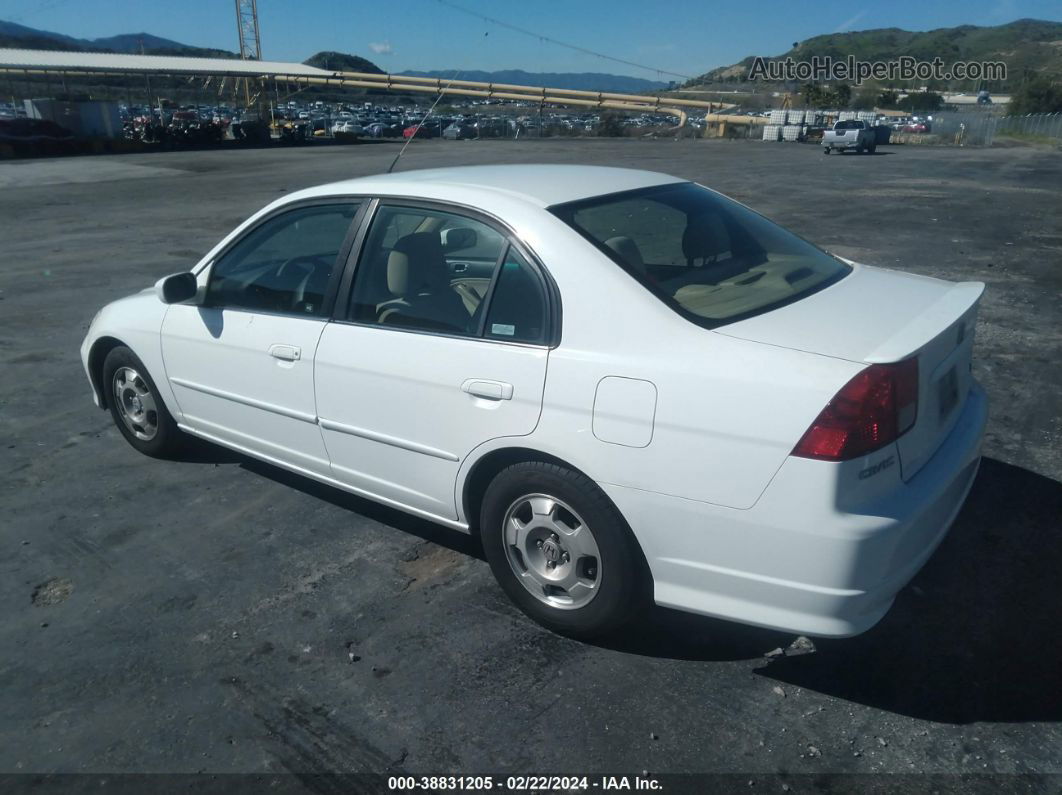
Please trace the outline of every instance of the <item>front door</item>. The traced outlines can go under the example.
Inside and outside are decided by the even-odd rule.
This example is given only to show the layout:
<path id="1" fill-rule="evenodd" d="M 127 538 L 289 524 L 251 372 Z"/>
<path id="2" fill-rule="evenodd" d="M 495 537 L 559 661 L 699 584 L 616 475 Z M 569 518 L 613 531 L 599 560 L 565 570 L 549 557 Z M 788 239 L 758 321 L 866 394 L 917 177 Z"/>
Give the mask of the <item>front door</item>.
<path id="1" fill-rule="evenodd" d="M 384 204 L 376 211 L 356 268 L 351 295 L 336 308 L 344 313 L 324 329 L 314 364 L 319 422 L 332 463 L 333 477 L 370 496 L 450 520 L 457 518 L 455 482 L 462 460 L 479 445 L 494 438 L 527 436 L 535 429 L 540 413 L 551 330 L 549 304 L 543 276 L 505 235 L 481 220 L 434 208 Z"/>
<path id="2" fill-rule="evenodd" d="M 348 232 L 359 205 L 347 201 L 293 208 L 265 219 L 220 255 L 199 279 L 205 288 L 201 305 L 182 304 L 169 307 L 162 328 L 162 350 L 167 374 L 181 413 L 181 426 L 268 459 L 319 474 L 329 474 L 329 463 L 319 429 L 314 401 L 313 358 L 328 314 L 338 278 L 337 265 L 348 244 Z"/>

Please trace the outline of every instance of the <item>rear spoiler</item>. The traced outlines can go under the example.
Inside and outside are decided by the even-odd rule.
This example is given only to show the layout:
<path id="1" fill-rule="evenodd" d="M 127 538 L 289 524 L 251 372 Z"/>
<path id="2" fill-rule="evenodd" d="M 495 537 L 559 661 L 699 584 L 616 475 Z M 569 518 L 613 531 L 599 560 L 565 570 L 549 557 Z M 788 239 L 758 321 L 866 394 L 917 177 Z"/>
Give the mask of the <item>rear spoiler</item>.
<path id="1" fill-rule="evenodd" d="M 899 361 L 911 355 L 952 325 L 978 302 L 985 289 L 985 284 L 981 282 L 962 282 L 955 285 L 910 323 L 871 352 L 864 360 L 869 363 L 887 363 Z"/>

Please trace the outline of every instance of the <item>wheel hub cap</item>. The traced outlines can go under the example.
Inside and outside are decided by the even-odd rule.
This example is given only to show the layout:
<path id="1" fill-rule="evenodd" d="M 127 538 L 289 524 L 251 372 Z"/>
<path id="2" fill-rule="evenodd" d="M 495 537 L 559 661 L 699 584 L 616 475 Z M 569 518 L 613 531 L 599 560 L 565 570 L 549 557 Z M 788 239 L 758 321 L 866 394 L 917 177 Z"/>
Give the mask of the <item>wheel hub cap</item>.
<path id="1" fill-rule="evenodd" d="M 543 494 L 530 494 L 515 500 L 506 512 L 503 530 L 507 560 L 518 580 L 536 599 L 556 609 L 577 609 L 585 606 L 596 596 L 600 588 L 600 553 L 592 531 L 571 507 L 557 498 Z"/>
<path id="2" fill-rule="evenodd" d="M 132 367 L 120 367 L 114 372 L 113 385 L 114 404 L 120 418 L 125 426 L 138 440 L 149 441 L 154 438 L 158 430 L 158 415 L 156 402 L 145 379 Z"/>

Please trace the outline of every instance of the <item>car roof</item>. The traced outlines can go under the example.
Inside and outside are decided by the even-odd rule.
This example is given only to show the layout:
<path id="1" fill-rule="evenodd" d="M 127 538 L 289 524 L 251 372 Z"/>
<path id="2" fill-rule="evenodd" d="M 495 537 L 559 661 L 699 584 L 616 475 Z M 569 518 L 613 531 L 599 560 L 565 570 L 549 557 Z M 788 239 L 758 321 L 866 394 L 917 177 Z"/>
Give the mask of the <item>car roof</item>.
<path id="1" fill-rule="evenodd" d="M 471 166 L 417 170 L 371 176 L 327 184 L 301 192 L 289 198 L 307 198 L 348 193 L 387 196 L 443 198 L 448 188 L 465 194 L 470 190 L 513 197 L 544 207 L 613 193 L 687 181 L 665 174 L 641 170 L 607 167 L 545 164 Z"/>

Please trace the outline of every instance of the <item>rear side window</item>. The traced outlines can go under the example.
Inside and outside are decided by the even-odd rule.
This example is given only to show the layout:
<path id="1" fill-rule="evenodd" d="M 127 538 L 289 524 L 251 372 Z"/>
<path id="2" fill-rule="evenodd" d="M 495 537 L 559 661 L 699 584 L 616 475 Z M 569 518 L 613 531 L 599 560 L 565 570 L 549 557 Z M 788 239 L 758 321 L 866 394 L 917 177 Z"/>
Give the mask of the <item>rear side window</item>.
<path id="1" fill-rule="evenodd" d="M 481 306 L 506 242 L 499 232 L 476 219 L 432 209 L 403 206 L 382 206 L 373 221 L 357 266 L 348 318 L 357 322 L 460 335 L 475 335 L 482 312 Z"/>
<path id="2" fill-rule="evenodd" d="M 487 337 L 525 343 L 543 343 L 546 339 L 547 307 L 545 293 L 540 279 L 523 257 L 511 246 L 501 265 L 491 299 L 484 333 Z"/>
<path id="3" fill-rule="evenodd" d="M 486 222 L 455 211 L 404 204 L 381 204 L 372 221 L 358 259 L 345 318 L 356 323 L 455 336 L 480 337 L 498 341 L 548 345 L 554 332 L 546 276 L 518 250 L 503 232 Z"/>
<path id="4" fill-rule="evenodd" d="M 688 182 L 612 195 L 551 207 L 551 211 L 579 232 L 659 298 L 687 318 L 709 328 L 760 314 L 825 288 L 851 271 L 846 264 L 747 208 L 705 188 Z"/>

